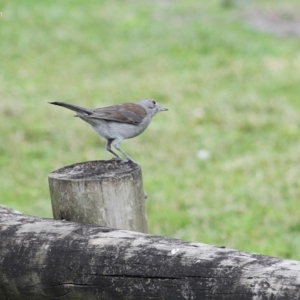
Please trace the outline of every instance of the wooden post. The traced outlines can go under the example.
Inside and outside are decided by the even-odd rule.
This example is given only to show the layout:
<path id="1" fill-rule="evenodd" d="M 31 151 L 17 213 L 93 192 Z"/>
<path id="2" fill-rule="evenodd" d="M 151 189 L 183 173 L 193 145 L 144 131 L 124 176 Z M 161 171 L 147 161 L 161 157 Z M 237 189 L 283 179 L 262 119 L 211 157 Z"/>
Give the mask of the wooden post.
<path id="1" fill-rule="evenodd" d="M 50 173 L 48 177 L 52 204 L 53 214 L 55 219 L 72 221 L 122 229 L 137 231 L 147 233 L 147 222 L 145 204 L 145 195 L 143 190 L 142 175 L 140 166 L 132 162 L 122 162 L 116 159 L 106 161 L 91 161 L 78 163 L 58 169 Z"/>

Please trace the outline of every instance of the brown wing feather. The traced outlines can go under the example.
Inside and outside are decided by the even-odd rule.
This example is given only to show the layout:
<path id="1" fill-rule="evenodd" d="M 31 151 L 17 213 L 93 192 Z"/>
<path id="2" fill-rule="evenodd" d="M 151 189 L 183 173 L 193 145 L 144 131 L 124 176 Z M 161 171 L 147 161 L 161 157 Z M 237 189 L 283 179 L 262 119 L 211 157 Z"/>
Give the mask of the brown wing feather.
<path id="1" fill-rule="evenodd" d="M 101 119 L 105 120 L 118 122 L 123 123 L 135 124 L 136 125 L 140 124 L 147 114 L 146 110 L 140 105 L 133 103 L 124 103 L 126 104 L 115 105 L 107 107 L 94 109 L 92 114 L 86 117 L 90 118 Z"/>

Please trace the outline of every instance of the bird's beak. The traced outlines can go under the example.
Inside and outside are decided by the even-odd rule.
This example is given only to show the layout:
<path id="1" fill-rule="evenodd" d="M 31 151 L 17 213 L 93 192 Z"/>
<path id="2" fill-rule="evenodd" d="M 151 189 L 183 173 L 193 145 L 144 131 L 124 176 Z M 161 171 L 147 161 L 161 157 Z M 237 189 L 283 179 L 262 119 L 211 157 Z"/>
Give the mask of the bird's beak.
<path id="1" fill-rule="evenodd" d="M 160 112 L 161 111 L 168 111 L 168 109 L 160 105 L 157 105 L 157 106 Z"/>

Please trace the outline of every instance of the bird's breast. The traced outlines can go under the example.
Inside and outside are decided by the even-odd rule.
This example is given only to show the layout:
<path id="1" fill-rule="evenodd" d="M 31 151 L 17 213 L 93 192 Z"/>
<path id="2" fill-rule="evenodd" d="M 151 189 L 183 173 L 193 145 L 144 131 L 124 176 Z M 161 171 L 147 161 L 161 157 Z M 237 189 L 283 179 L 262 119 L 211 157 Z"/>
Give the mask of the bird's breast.
<path id="1" fill-rule="evenodd" d="M 146 129 L 150 122 L 143 122 L 137 125 L 130 124 L 126 123 L 122 123 L 118 122 L 101 120 L 97 120 L 97 122 L 92 122 L 94 123 L 90 124 L 97 133 L 101 136 L 107 139 L 118 139 L 116 138 L 127 139 L 132 138 L 140 134 Z"/>

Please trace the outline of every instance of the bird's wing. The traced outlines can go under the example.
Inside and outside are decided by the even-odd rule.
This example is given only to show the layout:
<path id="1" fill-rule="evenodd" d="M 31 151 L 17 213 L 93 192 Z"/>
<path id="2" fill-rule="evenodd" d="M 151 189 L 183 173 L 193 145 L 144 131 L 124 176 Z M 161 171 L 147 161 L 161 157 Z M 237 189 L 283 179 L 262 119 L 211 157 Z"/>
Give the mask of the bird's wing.
<path id="1" fill-rule="evenodd" d="M 126 104 L 115 105 L 107 107 L 94 109 L 92 114 L 85 116 L 88 118 L 101 119 L 105 120 L 131 124 L 138 125 L 141 123 L 146 116 L 147 115 L 147 111 L 140 105 L 133 103 L 124 103 Z"/>

